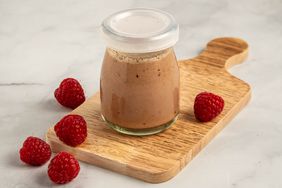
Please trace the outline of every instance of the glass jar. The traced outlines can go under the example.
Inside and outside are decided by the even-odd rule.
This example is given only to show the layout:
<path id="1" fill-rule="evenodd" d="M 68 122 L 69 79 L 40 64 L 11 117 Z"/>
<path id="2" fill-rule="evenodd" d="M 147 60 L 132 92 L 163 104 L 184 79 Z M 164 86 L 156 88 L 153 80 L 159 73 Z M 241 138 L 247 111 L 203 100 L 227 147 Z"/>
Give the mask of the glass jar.
<path id="1" fill-rule="evenodd" d="M 178 26 L 171 15 L 162 11 L 151 9 L 130 9 L 112 15 L 103 21 L 102 28 L 102 32 L 107 45 L 101 72 L 100 85 L 101 114 L 107 125 L 119 132 L 132 135 L 145 135 L 154 134 L 166 129 L 176 120 L 179 112 L 179 70 L 173 47 L 178 39 Z"/>

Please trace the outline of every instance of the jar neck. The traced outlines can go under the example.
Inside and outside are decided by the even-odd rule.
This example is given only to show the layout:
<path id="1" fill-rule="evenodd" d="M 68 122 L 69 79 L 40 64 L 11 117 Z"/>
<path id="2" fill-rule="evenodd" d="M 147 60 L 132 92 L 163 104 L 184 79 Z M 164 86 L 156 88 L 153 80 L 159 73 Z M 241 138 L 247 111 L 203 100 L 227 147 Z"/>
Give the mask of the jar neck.
<path id="1" fill-rule="evenodd" d="M 173 53 L 173 48 L 172 47 L 159 51 L 154 52 L 138 53 L 130 53 L 118 51 L 110 48 L 106 48 L 108 49 L 106 50 L 108 54 L 119 61 L 129 62 L 136 63 L 148 62 L 157 61 L 165 57 L 170 53 Z"/>

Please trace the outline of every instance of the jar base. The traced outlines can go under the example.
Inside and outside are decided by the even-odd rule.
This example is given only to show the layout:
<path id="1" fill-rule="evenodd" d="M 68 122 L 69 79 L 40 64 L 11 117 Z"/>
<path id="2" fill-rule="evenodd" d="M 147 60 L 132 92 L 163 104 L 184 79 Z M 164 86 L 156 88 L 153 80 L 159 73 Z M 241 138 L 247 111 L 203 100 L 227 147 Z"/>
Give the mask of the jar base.
<path id="1" fill-rule="evenodd" d="M 122 127 L 117 124 L 113 123 L 109 121 L 101 114 L 102 118 L 106 123 L 106 125 L 113 129 L 114 130 L 120 133 L 128 135 L 139 136 L 143 136 L 156 134 L 161 132 L 167 129 L 173 125 L 177 119 L 178 117 L 178 115 L 176 115 L 173 119 L 168 122 L 161 125 L 157 127 L 142 129 L 136 129 L 126 128 Z"/>

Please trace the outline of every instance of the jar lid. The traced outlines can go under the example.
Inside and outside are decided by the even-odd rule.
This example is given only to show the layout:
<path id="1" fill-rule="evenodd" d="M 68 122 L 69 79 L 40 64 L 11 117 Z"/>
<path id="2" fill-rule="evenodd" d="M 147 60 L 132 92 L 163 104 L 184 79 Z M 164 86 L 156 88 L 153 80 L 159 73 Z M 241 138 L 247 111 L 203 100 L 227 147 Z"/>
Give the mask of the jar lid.
<path id="1" fill-rule="evenodd" d="M 158 51 L 171 47 L 175 44 L 178 40 L 179 27 L 172 15 L 163 11 L 155 9 L 140 8 L 136 9 L 131 9 L 122 11 L 114 14 L 105 19 L 102 24 L 102 33 L 108 47 L 118 51 L 121 51 L 131 53 L 142 53 Z"/>

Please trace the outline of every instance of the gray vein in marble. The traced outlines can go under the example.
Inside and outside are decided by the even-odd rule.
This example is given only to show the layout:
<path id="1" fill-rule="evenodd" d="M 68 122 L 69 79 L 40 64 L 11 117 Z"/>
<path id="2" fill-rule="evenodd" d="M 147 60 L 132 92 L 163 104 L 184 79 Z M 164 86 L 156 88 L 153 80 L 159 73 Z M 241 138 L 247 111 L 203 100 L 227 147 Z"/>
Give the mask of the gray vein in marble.
<path id="1" fill-rule="evenodd" d="M 0 83 L 0 87 L 5 86 L 40 86 L 45 84 L 42 83 L 35 83 L 29 82 L 31 83 L 26 82 L 22 82 L 20 83 Z"/>

